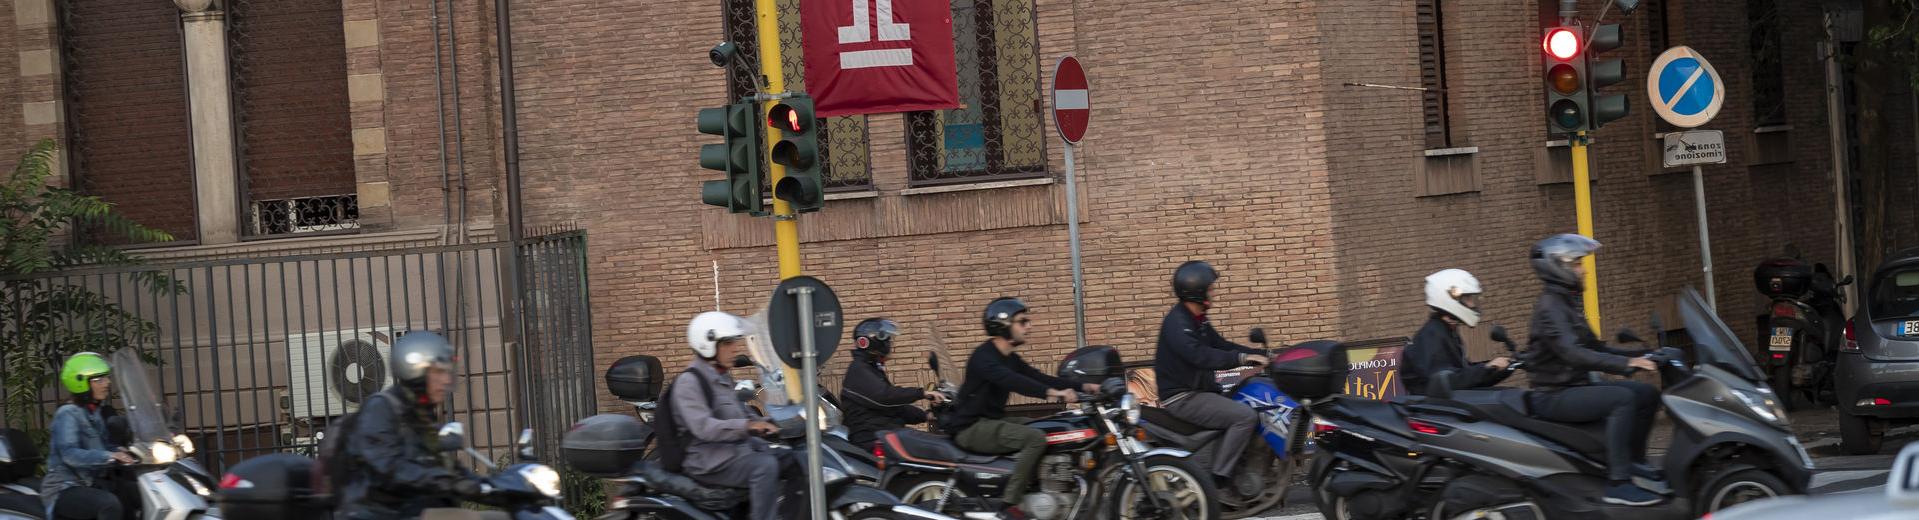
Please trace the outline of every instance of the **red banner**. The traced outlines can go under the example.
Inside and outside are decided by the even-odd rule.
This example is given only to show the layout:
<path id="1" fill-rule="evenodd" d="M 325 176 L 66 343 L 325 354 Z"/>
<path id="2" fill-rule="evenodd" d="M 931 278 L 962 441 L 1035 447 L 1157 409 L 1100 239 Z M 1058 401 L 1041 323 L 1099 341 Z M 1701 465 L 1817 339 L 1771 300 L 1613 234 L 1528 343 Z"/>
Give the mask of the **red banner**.
<path id="1" fill-rule="evenodd" d="M 897 0 L 801 0 L 801 12 L 806 91 L 814 98 L 816 114 L 821 117 L 958 108 L 959 100 L 950 3 L 943 1 Z"/>

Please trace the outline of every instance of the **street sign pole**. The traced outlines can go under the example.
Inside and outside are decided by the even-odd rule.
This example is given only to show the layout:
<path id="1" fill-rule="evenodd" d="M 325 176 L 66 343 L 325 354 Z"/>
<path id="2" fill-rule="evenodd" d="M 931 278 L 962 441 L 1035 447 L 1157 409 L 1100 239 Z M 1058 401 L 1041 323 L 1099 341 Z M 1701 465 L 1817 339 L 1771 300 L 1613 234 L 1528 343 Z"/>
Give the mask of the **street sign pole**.
<path id="1" fill-rule="evenodd" d="M 1065 177 L 1066 197 L 1069 238 L 1076 328 L 1076 346 L 1082 348 L 1087 345 L 1085 318 L 1084 291 L 1082 271 L 1081 248 L 1075 177 L 1074 145 L 1069 142 L 1065 144 L 1064 155 L 1066 168 Z"/>
<path id="2" fill-rule="evenodd" d="M 1569 137 L 1574 178 L 1576 219 L 1579 233 L 1590 238 L 1594 236 L 1587 136 L 1586 132 L 1577 132 Z M 1583 281 L 1583 298 L 1585 314 L 1593 331 L 1602 330 L 1597 283 L 1595 254 L 1582 257 L 1585 274 Z"/>
<path id="3" fill-rule="evenodd" d="M 1653 62 L 1647 81 L 1648 97 L 1657 115 L 1671 125 L 1690 129 L 1700 127 L 1711 121 L 1723 105 L 1726 96 L 1725 84 L 1710 63 L 1696 51 L 1686 46 L 1676 46 L 1661 53 Z M 1702 267 L 1707 302 L 1714 312 L 1718 312 L 1708 225 L 1708 208 L 1705 196 L 1702 164 L 1718 164 L 1726 162 L 1723 133 L 1716 131 L 1689 131 L 1666 135 L 1663 162 L 1666 167 L 1690 165 L 1692 170 Z"/>
<path id="4" fill-rule="evenodd" d="M 801 381 L 803 387 L 804 403 L 802 408 L 806 433 L 806 451 L 808 494 L 811 514 L 810 518 L 827 518 L 823 478 L 820 428 L 822 411 L 819 405 L 817 353 L 814 335 L 813 287 L 801 286 L 788 290 L 796 298 L 802 354 Z"/>
<path id="5" fill-rule="evenodd" d="M 1695 164 L 1691 167 L 1696 198 L 1699 238 L 1700 243 L 1705 283 L 1705 292 L 1708 305 L 1715 313 L 1718 311 L 1716 301 L 1716 292 L 1712 267 L 1713 266 L 1708 228 L 1707 207 L 1703 179 L 1702 166 Z"/>
<path id="6" fill-rule="evenodd" d="M 1075 315 L 1076 347 L 1086 347 L 1086 313 L 1085 309 L 1076 179 L 1075 146 L 1083 138 L 1090 116 L 1090 85 L 1078 60 L 1072 56 L 1065 56 L 1057 62 L 1054 70 L 1052 89 L 1054 119 L 1059 135 L 1064 143 L 1065 180 L 1070 259 Z"/>

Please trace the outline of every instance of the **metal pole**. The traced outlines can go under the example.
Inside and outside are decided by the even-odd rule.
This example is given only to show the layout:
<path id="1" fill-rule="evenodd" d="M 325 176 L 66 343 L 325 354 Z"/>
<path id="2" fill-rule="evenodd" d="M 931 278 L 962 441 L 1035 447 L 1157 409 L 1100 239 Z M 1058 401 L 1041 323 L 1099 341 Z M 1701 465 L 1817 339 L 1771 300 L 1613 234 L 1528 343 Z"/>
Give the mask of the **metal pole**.
<path id="1" fill-rule="evenodd" d="M 765 78 L 768 95 L 776 95 L 785 93 L 777 8 L 776 0 L 756 0 L 758 49 L 761 72 Z M 780 279 L 784 280 L 802 274 L 799 251 L 799 238 L 796 215 L 790 203 L 776 197 L 773 201 L 773 214 Z M 785 176 L 785 166 L 768 161 L 768 186 L 777 185 Z M 767 139 L 768 152 L 777 143 L 778 139 Z M 756 116 L 763 119 L 759 124 L 764 125 L 764 110 Z"/>
<path id="2" fill-rule="evenodd" d="M 1702 166 L 1695 164 L 1692 168 L 1697 210 L 1699 237 L 1705 284 L 1705 291 L 1709 306 L 1715 313 L 1718 311 L 1716 301 L 1716 291 L 1713 273 L 1713 266 L 1708 228 L 1707 209 L 1703 179 Z"/>
<path id="3" fill-rule="evenodd" d="M 1588 237 L 1594 237 L 1589 167 L 1587 149 L 1587 138 L 1585 132 L 1579 132 L 1570 137 L 1573 166 L 1575 194 L 1576 215 L 1579 233 Z M 1594 255 L 1587 255 L 1581 260 L 1586 272 L 1583 282 L 1583 294 L 1584 310 L 1590 326 L 1595 331 L 1602 330 L 1597 287 L 1596 262 Z"/>
<path id="4" fill-rule="evenodd" d="M 1075 317 L 1077 348 L 1087 346 L 1086 321 L 1079 226 L 1075 177 L 1074 144 L 1066 143 L 1064 154 L 1066 169 L 1065 178 L 1067 211 Z"/>
<path id="5" fill-rule="evenodd" d="M 811 514 L 809 518 L 820 519 L 827 518 L 823 479 L 820 427 L 822 419 L 818 392 L 817 357 L 813 328 L 813 287 L 797 287 L 788 292 L 796 297 L 802 352 L 802 380 L 804 400 L 803 406 L 806 431 L 806 457 L 808 476 L 808 494 Z"/>

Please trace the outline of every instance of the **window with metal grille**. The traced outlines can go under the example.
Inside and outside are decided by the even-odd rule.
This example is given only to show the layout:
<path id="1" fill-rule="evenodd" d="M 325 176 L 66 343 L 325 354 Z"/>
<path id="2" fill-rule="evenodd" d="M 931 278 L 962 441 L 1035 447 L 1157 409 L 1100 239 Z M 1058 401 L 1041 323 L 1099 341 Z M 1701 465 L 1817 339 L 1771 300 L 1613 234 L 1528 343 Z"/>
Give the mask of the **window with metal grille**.
<path id="1" fill-rule="evenodd" d="M 246 234 L 253 237 L 358 229 L 358 213 L 341 0 L 228 0 L 227 5 L 229 50 L 241 187 L 246 215 L 243 224 Z"/>
<path id="2" fill-rule="evenodd" d="M 1752 103 L 1754 126 L 1759 127 L 1787 124 L 1782 56 L 1782 24 L 1777 0 L 1747 0 L 1747 14 L 1749 25 L 1749 52 L 1753 62 L 1752 75 L 1753 90 Z"/>
<path id="3" fill-rule="evenodd" d="M 872 188 L 866 116 L 842 116 L 819 119 L 820 159 L 824 187 L 828 192 L 868 190 Z M 725 38 L 739 47 L 740 60 L 727 71 L 729 103 L 755 94 L 756 78 L 761 72 L 755 68 L 759 55 L 754 0 L 726 0 L 723 14 Z M 804 91 L 804 67 L 800 31 L 799 0 L 775 0 L 780 31 L 782 77 L 788 91 Z M 770 197 L 771 186 L 766 181 L 768 161 L 760 161 L 763 191 Z M 769 129 L 769 139 L 777 135 L 776 131 Z"/>
<path id="4" fill-rule="evenodd" d="M 1427 149 L 1441 149 L 1453 147 L 1453 138 L 1450 126 L 1449 101 L 1446 90 L 1446 67 L 1442 12 L 1438 0 L 1417 0 L 1416 7 L 1421 84 L 1424 89 L 1422 104 L 1425 143 Z"/>
<path id="5" fill-rule="evenodd" d="M 1040 76 L 1033 0 L 952 0 L 953 24 L 961 107 L 952 110 L 912 112 L 907 115 L 910 185 L 923 186 L 1046 176 L 1045 134 L 1040 100 Z"/>
<path id="6" fill-rule="evenodd" d="M 57 2 L 67 142 L 67 165 L 78 190 L 114 204 L 120 214 L 138 223 L 167 232 L 183 242 L 197 239 L 193 162 L 179 10 L 170 2 L 110 0 L 61 0 Z M 118 244 L 118 235 L 82 228 L 78 233 L 84 240 Z"/>

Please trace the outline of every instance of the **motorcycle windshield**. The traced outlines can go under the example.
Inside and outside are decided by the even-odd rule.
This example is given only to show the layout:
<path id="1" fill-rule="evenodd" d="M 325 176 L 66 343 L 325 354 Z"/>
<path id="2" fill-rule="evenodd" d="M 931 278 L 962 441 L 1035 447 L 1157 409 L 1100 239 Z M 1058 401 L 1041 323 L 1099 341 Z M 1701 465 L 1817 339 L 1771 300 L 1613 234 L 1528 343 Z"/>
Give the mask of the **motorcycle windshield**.
<path id="1" fill-rule="evenodd" d="M 936 327 L 927 326 L 927 335 L 930 355 L 937 361 L 935 369 L 935 374 L 940 381 L 956 384 L 961 380 L 959 372 L 960 368 L 955 361 L 952 354 L 947 345 L 943 336 Z"/>
<path id="2" fill-rule="evenodd" d="M 129 428 L 135 442 L 168 441 L 173 436 L 162 407 L 161 394 L 151 380 L 146 366 L 140 359 L 134 348 L 123 348 L 113 353 L 110 358 L 114 386 L 121 399 L 124 408 L 123 414 L 127 419 Z"/>
<path id="3" fill-rule="evenodd" d="M 1739 339 L 1707 305 L 1695 289 L 1688 287 L 1678 296 L 1677 307 L 1686 328 L 1694 343 L 1693 350 L 1696 364 L 1710 364 L 1729 371 L 1751 381 L 1763 381 L 1764 377 L 1750 353 Z"/>

